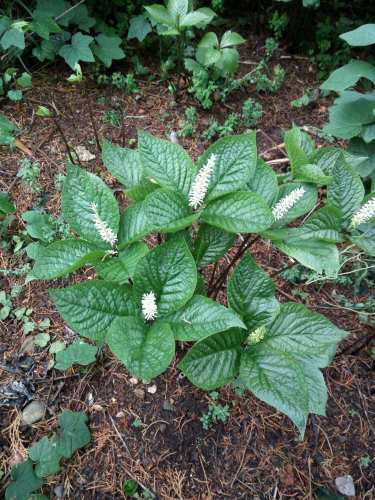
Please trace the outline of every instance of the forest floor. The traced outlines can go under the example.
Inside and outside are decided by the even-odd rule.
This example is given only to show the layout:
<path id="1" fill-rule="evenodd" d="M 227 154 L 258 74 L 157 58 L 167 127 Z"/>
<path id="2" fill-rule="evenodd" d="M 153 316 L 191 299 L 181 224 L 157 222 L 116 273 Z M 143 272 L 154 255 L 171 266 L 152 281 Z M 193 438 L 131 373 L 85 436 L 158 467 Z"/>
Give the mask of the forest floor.
<path id="1" fill-rule="evenodd" d="M 21 323 L 13 319 L 0 322 L 0 390 L 15 381 L 25 383 L 31 398 L 42 400 L 47 409 L 43 419 L 31 426 L 20 425 L 20 414 L 28 399 L 21 396 L 10 404 L 0 398 L 0 471 L 4 472 L 3 487 L 8 479 L 11 465 L 25 457 L 27 446 L 56 428 L 58 415 L 65 409 L 86 411 L 92 436 L 91 443 L 63 464 L 61 473 L 46 480 L 43 492 L 53 498 L 63 491 L 64 498 L 95 499 L 123 498 L 122 482 L 132 477 L 162 499 L 311 499 L 319 488 L 336 492 L 335 478 L 349 474 L 353 477 L 358 499 L 375 499 L 374 408 L 374 359 L 370 356 L 371 344 L 364 341 L 373 333 L 370 326 L 360 322 L 357 313 L 343 307 L 334 299 L 339 292 L 355 304 L 371 296 L 371 288 L 354 292 L 354 287 L 330 281 L 294 285 L 277 274 L 278 297 L 281 302 L 291 300 L 304 303 L 312 310 L 323 314 L 350 334 L 339 346 L 334 362 L 324 372 L 329 394 L 327 417 L 311 416 L 304 439 L 300 442 L 296 429 L 288 418 L 248 393 L 239 397 L 229 385 L 219 391 L 218 403 L 230 406 L 230 417 L 205 431 L 200 420 L 213 401 L 210 395 L 192 386 L 175 368 L 182 352 L 167 371 L 150 384 L 136 383 L 122 366 L 105 347 L 96 362 L 85 369 L 75 367 L 64 373 L 48 368 L 52 355 L 46 349 L 26 345 Z M 53 102 L 68 141 L 73 147 L 84 146 L 97 157 L 84 164 L 87 169 L 101 176 L 115 191 L 121 204 L 126 203 L 118 184 L 102 166 L 89 117 L 89 101 L 100 136 L 127 146 L 136 140 L 138 128 L 145 129 L 159 137 L 169 137 L 171 131 L 180 130 L 185 107 L 196 104 L 187 91 L 183 77 L 174 79 L 177 91 L 173 96 L 164 81 L 140 82 L 139 93 L 127 95 L 110 87 L 99 87 L 89 78 L 83 85 L 73 86 L 66 82 L 65 68 L 50 66 L 33 75 L 33 89 L 27 92 L 27 99 L 18 103 L 4 103 L 2 111 L 20 127 L 19 139 L 41 166 L 41 197 L 23 185 L 16 176 L 20 161 L 26 154 L 20 149 L 0 151 L 0 189 L 10 191 L 18 211 L 9 233 L 16 234 L 25 227 L 20 215 L 41 203 L 52 215 L 59 215 L 60 195 L 55 188 L 56 175 L 65 173 L 66 149 L 53 121 L 35 117 L 36 105 Z M 230 112 L 239 111 L 245 98 L 254 97 L 263 104 L 264 114 L 257 126 L 258 152 L 266 160 L 285 158 L 281 144 L 283 131 L 295 124 L 321 128 L 327 118 L 328 101 L 323 99 L 307 108 L 295 109 L 289 103 L 317 84 L 314 80 L 314 70 L 307 59 L 289 56 L 281 51 L 270 63 L 279 63 L 287 70 L 284 85 L 276 95 L 258 95 L 252 87 L 237 93 L 226 104 L 216 103 L 211 113 L 199 110 L 199 127 L 194 137 L 179 141 L 195 159 L 209 144 L 200 135 L 212 114 L 221 122 Z M 24 286 L 14 305 L 32 308 L 34 321 L 50 318 L 50 339 L 70 342 L 74 333 L 66 327 L 47 295 L 50 283 L 33 281 Z M 250 249 L 256 260 L 266 271 L 280 270 L 288 260 L 265 242 L 259 241 Z M 0 252 L 0 269 L 20 268 L 28 261 L 24 253 Z M 248 70 L 247 62 L 257 60 L 261 42 L 251 38 L 241 54 L 243 72 Z M 116 127 L 102 121 L 105 111 L 116 104 L 125 112 L 124 126 Z M 0 288 L 8 293 L 13 285 L 24 283 L 24 277 L 5 273 L 0 276 Z M 70 279 L 55 281 L 52 286 L 62 286 L 87 277 L 93 271 L 85 269 Z M 275 170 L 285 169 L 286 163 L 275 164 Z"/>

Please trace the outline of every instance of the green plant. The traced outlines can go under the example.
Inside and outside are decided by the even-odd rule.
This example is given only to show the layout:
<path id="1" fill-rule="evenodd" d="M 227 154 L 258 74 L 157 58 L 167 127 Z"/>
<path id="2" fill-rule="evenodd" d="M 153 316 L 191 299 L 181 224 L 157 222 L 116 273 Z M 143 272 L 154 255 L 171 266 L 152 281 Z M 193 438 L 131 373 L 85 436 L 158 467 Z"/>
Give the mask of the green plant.
<path id="1" fill-rule="evenodd" d="M 14 123 L 9 120 L 5 115 L 0 114 L 0 146 L 5 146 L 14 147 L 15 143 L 15 136 L 19 130 Z"/>
<path id="2" fill-rule="evenodd" d="M 41 190 L 39 179 L 40 171 L 40 166 L 39 162 L 32 163 L 28 158 L 22 158 L 19 163 L 20 166 L 17 173 L 17 177 L 21 178 L 21 183 L 26 187 L 30 188 L 34 193 L 39 193 Z"/>
<path id="3" fill-rule="evenodd" d="M 185 120 L 183 125 L 179 133 L 180 136 L 185 138 L 187 137 L 191 137 L 194 133 L 197 125 L 198 117 L 197 111 L 195 107 L 194 106 L 190 106 L 185 109 Z"/>
<path id="4" fill-rule="evenodd" d="M 254 101 L 253 99 L 249 98 L 243 103 L 242 110 L 242 121 L 246 127 L 254 127 L 263 114 L 263 110 L 262 105 L 258 102 Z"/>
<path id="5" fill-rule="evenodd" d="M 122 123 L 122 120 L 121 111 L 117 109 L 113 108 L 108 110 L 107 109 L 104 113 L 103 118 L 104 123 L 108 123 L 115 127 L 121 127 Z"/>
<path id="6" fill-rule="evenodd" d="M 270 18 L 268 23 L 276 39 L 281 39 L 286 29 L 289 22 L 289 18 L 287 13 L 285 12 L 281 13 L 277 10 L 275 10 Z"/>
<path id="7" fill-rule="evenodd" d="M 208 408 L 208 410 L 200 419 L 201 422 L 204 429 L 207 430 L 219 421 L 225 423 L 225 422 L 229 416 L 230 411 L 228 405 L 223 405 L 216 403 L 211 403 Z M 212 399 L 216 400 L 218 396 L 216 392 L 214 392 L 209 394 L 212 398 Z"/>
<path id="8" fill-rule="evenodd" d="M 71 458 L 75 451 L 87 445 L 91 440 L 90 432 L 86 424 L 87 418 L 83 412 L 73 412 L 66 409 L 59 417 L 59 427 L 56 433 L 50 438 L 45 436 L 30 447 L 28 451 L 29 458 L 22 462 L 12 467 L 11 474 L 11 481 L 5 492 L 5 500 L 22 500 L 30 498 L 31 494 L 41 488 L 43 484 L 43 478 L 54 475 L 60 471 L 60 463 L 62 459 L 67 459 Z"/>
<path id="9" fill-rule="evenodd" d="M 123 90 L 130 94 L 133 93 L 139 92 L 139 88 L 138 87 L 133 73 L 128 73 L 126 76 L 119 72 L 115 72 L 114 74 L 113 72 L 111 79 L 113 86 L 121 90 Z"/>
<path id="10" fill-rule="evenodd" d="M 235 131 L 239 123 L 239 115 L 236 113 L 231 113 L 222 125 L 215 119 L 211 118 L 208 125 L 207 129 L 204 130 L 201 136 L 207 140 L 211 140 L 217 136 L 222 137 L 226 135 L 235 133 Z"/>
<path id="11" fill-rule="evenodd" d="M 242 386 L 289 416 L 303 435 L 309 412 L 324 415 L 327 393 L 321 369 L 329 364 L 334 354 L 336 344 L 347 335 L 324 317 L 297 303 L 279 303 L 275 295 L 275 284 L 247 252 L 255 240 L 267 239 L 279 250 L 316 273 L 332 276 L 337 274 L 340 264 L 337 244 L 346 241 L 373 252 L 375 240 L 368 228 L 373 228 L 373 212 L 368 208 L 361 179 L 346 162 L 341 150 L 332 164 L 332 148 L 317 148 L 308 135 L 295 128 L 287 132 L 284 139 L 291 166 L 289 173 L 278 178 L 271 168 L 257 158 L 255 133 L 221 138 L 204 152 L 195 165 L 180 145 L 159 139 L 145 132 L 139 132 L 138 150 L 122 148 L 103 140 L 103 163 L 125 188 L 133 203 L 121 213 L 113 193 L 100 178 L 76 166 L 70 164 L 62 195 L 62 213 L 76 236 L 66 240 L 55 241 L 38 253 L 32 273 L 35 279 L 55 279 L 69 274 L 86 265 L 94 266 L 98 277 L 69 287 L 50 289 L 50 295 L 59 312 L 72 329 L 100 344 L 106 343 L 114 354 L 136 378 L 150 380 L 166 370 L 175 355 L 175 342 L 194 342 L 178 366 L 189 380 L 198 387 L 211 391 L 239 377 Z M 224 256 L 237 233 L 244 233 L 243 241 L 226 266 L 205 285 L 201 271 Z M 149 248 L 142 239 L 158 232 L 163 244 Z M 227 308 L 214 300 L 227 283 Z M 317 209 L 318 186 L 326 186 L 327 190 Z M 302 222 L 292 227 L 287 226 L 307 213 Z"/>
<path id="12" fill-rule="evenodd" d="M 352 90 L 361 79 L 365 79 L 370 86 L 374 87 L 375 81 L 375 66 L 365 61 L 352 59 L 349 63 L 334 71 L 321 86 L 321 90 L 334 91 L 339 94 L 329 112 L 329 122 L 324 131 L 338 138 L 350 140 L 348 151 L 362 159 L 357 168 L 362 177 L 370 177 L 372 184 L 372 190 L 374 190 L 375 182 L 375 96 L 373 91 L 360 91 Z M 339 36 L 353 47 L 363 47 L 375 44 L 375 24 L 367 24 Z"/>
<path id="13" fill-rule="evenodd" d="M 193 69 L 192 80 L 191 84 L 189 88 L 189 92 L 194 96 L 204 109 L 210 109 L 213 104 L 213 98 L 218 86 L 211 78 L 208 71 L 204 69 L 199 67 Z M 188 61 L 185 60 L 185 64 L 187 65 L 187 68 L 191 68 Z"/>

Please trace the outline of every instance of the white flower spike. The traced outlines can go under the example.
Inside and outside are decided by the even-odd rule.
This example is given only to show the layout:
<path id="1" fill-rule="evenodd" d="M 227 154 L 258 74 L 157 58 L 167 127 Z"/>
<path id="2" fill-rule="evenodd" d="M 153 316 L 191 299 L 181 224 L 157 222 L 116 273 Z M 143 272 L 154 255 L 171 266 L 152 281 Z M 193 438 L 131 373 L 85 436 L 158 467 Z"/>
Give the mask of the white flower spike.
<path id="1" fill-rule="evenodd" d="M 195 178 L 189 193 L 189 204 L 193 209 L 197 209 L 203 202 L 208 188 L 210 178 L 216 159 L 216 155 L 212 154 L 205 165 L 200 169 Z"/>
<path id="2" fill-rule="evenodd" d="M 360 208 L 353 216 L 351 221 L 351 225 L 354 227 L 367 222 L 372 218 L 375 217 L 375 197 L 371 199 Z"/>
<path id="3" fill-rule="evenodd" d="M 146 321 L 154 320 L 157 316 L 157 309 L 156 298 L 154 292 L 151 291 L 151 292 L 143 294 L 142 299 L 142 313 Z"/>
<path id="4" fill-rule="evenodd" d="M 275 220 L 279 220 L 284 217 L 287 213 L 304 194 L 306 190 L 302 187 L 293 190 L 287 195 L 278 201 L 272 210 L 273 215 Z"/>
<path id="5" fill-rule="evenodd" d="M 93 220 L 96 228 L 102 240 L 108 243 L 113 247 L 117 241 L 117 237 L 115 234 L 105 221 L 100 218 L 97 207 L 96 203 L 91 203 L 90 207 L 94 215 Z"/>

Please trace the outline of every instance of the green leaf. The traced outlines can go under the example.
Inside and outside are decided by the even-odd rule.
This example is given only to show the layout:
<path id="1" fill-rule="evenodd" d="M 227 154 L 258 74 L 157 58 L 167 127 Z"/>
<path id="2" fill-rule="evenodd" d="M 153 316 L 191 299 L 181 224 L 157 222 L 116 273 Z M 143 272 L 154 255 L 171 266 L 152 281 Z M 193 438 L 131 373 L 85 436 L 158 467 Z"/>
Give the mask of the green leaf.
<path id="1" fill-rule="evenodd" d="M 50 340 L 50 335 L 47 333 L 40 333 L 36 335 L 34 339 L 34 344 L 41 348 L 46 347 Z"/>
<path id="2" fill-rule="evenodd" d="M 140 305 L 143 294 L 153 292 L 155 293 L 158 312 L 158 317 L 162 317 L 177 310 L 183 306 L 192 296 L 196 287 L 197 279 L 197 272 L 195 262 L 185 241 L 183 238 L 178 238 L 157 247 L 150 252 L 141 260 L 137 266 L 134 278 L 134 294 L 136 303 Z"/>
<path id="3" fill-rule="evenodd" d="M 292 173 L 294 174 L 294 170 L 302 165 L 309 163 L 309 158 L 314 152 L 315 146 L 311 138 L 307 134 L 303 132 L 297 127 L 293 127 L 284 134 L 284 141 L 286 150 L 290 161 Z"/>
<path id="4" fill-rule="evenodd" d="M 279 309 L 279 304 L 275 297 L 275 285 L 269 276 L 257 266 L 254 260 L 250 255 L 246 255 L 241 261 L 232 274 L 228 283 L 228 304 L 240 315 L 249 331 L 269 322 L 277 313 Z"/>
<path id="5" fill-rule="evenodd" d="M 196 261 L 198 267 L 204 267 L 209 264 L 213 263 L 222 258 L 233 245 L 235 238 L 236 237 L 232 234 L 206 224 L 201 224 L 196 237 L 194 248 L 194 254 Z"/>
<path id="6" fill-rule="evenodd" d="M 162 5 L 154 4 L 150 6 L 145 6 L 145 9 L 148 13 L 153 21 L 160 24 L 173 28 L 175 27 L 175 22 L 173 18 L 167 9 Z"/>
<path id="7" fill-rule="evenodd" d="M 102 142 L 102 158 L 104 165 L 118 181 L 128 188 L 133 187 L 139 184 L 143 175 L 143 169 L 139 152 L 128 148 L 124 148 L 114 144 L 104 139 Z"/>
<path id="8" fill-rule="evenodd" d="M 119 232 L 119 247 L 121 248 L 129 244 L 139 240 L 152 231 L 152 228 L 148 219 L 146 211 L 143 202 L 137 202 L 125 210 L 121 216 Z"/>
<path id="9" fill-rule="evenodd" d="M 198 62 L 202 65 L 206 67 L 208 67 L 214 64 L 219 60 L 221 55 L 219 50 L 217 48 L 211 47 L 199 47 L 199 45 L 196 51 L 196 58 Z"/>
<path id="10" fill-rule="evenodd" d="M 31 88 L 32 86 L 32 77 L 29 73 L 25 72 L 22 73 L 22 74 L 16 81 L 17 86 L 23 89 Z"/>
<path id="11" fill-rule="evenodd" d="M 256 137 L 255 132 L 221 138 L 209 147 L 200 158 L 198 162 L 198 169 L 202 168 L 207 162 L 212 155 L 215 155 L 215 163 L 209 181 L 208 190 L 205 199 L 206 202 L 213 200 L 225 194 L 233 192 L 245 187 L 246 183 L 250 181 L 255 171 L 257 160 Z"/>
<path id="12" fill-rule="evenodd" d="M 184 196 L 177 192 L 172 191 L 168 189 L 158 189 L 147 196 L 144 202 L 143 207 L 147 219 L 153 232 L 161 232 L 166 233 L 179 231 L 189 226 L 199 217 L 199 213 L 193 213 Z"/>
<path id="13" fill-rule="evenodd" d="M 17 128 L 5 115 L 0 114 L 0 145 L 4 145 L 13 146 L 15 142 L 15 139 L 14 135 L 18 129 Z"/>
<path id="14" fill-rule="evenodd" d="M 277 176 L 273 169 L 266 164 L 263 160 L 259 159 L 253 176 L 247 184 L 249 190 L 258 194 L 266 201 L 269 206 L 272 206 L 276 199 L 279 191 Z"/>
<path id="15" fill-rule="evenodd" d="M 39 117 L 44 118 L 48 118 L 52 117 L 52 113 L 51 112 L 47 107 L 39 105 L 35 114 Z"/>
<path id="16" fill-rule="evenodd" d="M 358 157 L 363 160 L 358 165 L 354 165 L 353 162 L 346 158 L 347 163 L 353 167 L 360 175 L 362 177 L 366 177 L 371 175 L 375 170 L 375 141 L 367 144 L 360 138 L 354 137 L 350 142 L 348 148 L 348 153 L 354 155 Z"/>
<path id="17" fill-rule="evenodd" d="M 246 40 L 239 34 L 230 30 L 224 33 L 221 39 L 220 46 L 221 49 L 237 45 L 239 45 L 246 42 Z"/>
<path id="18" fill-rule="evenodd" d="M 33 19 L 30 25 L 30 30 L 35 32 L 37 34 L 42 38 L 49 41 L 50 33 L 60 33 L 61 29 L 53 18 L 47 14 L 37 11 L 37 15 L 33 17 Z"/>
<path id="19" fill-rule="evenodd" d="M 94 48 L 94 52 L 97 57 L 103 62 L 106 67 L 110 67 L 113 60 L 119 60 L 124 58 L 125 54 L 120 46 L 122 42 L 122 38 L 115 36 L 108 36 L 101 34 L 95 37 L 97 44 Z"/>
<path id="20" fill-rule="evenodd" d="M 9 193 L 4 192 L 0 192 L 0 216 L 12 214 L 16 210 L 15 206 L 11 200 Z"/>
<path id="21" fill-rule="evenodd" d="M 169 324 L 157 321 L 149 327 L 142 319 L 134 317 L 128 317 L 116 320 L 112 325 L 107 336 L 107 342 L 113 354 L 123 362 L 131 374 L 142 379 L 152 379 L 164 372 L 173 358 L 175 351 L 175 343 L 172 331 Z"/>
<path id="22" fill-rule="evenodd" d="M 130 297 L 130 288 L 124 285 L 121 286 L 115 283 L 98 280 L 93 280 L 77 284 L 67 288 L 55 289 L 51 289 L 49 293 L 59 312 L 63 318 L 73 330 L 86 337 L 99 341 L 103 341 L 107 330 L 115 318 L 122 316 L 126 316 L 132 313 L 134 309 Z"/>
<path id="23" fill-rule="evenodd" d="M 35 209 L 27 211 L 22 214 L 22 219 L 27 223 L 26 230 L 28 235 L 45 243 L 49 243 L 53 238 L 55 234 L 56 230 L 56 225 L 54 220 L 49 214 L 43 213 Z"/>
<path id="24" fill-rule="evenodd" d="M 294 190 L 302 187 L 305 191 L 302 196 L 284 215 L 283 217 L 279 219 L 274 223 L 274 227 L 280 227 L 285 225 L 313 209 L 317 203 L 317 191 L 316 187 L 306 184 L 294 182 L 296 183 L 287 183 L 280 186 L 277 201 L 274 206 L 282 199 L 288 195 Z"/>
<path id="25" fill-rule="evenodd" d="M 309 239 L 307 244 L 306 240 L 295 238 L 290 240 L 282 241 L 274 241 L 275 246 L 282 252 L 299 262 L 306 267 L 313 270 L 319 274 L 324 274 L 330 277 L 337 277 L 337 274 L 340 268 L 339 254 L 336 245 L 319 240 Z"/>
<path id="26" fill-rule="evenodd" d="M 59 55 L 63 57 L 67 64 L 74 70 L 76 69 L 76 65 L 81 61 L 88 62 L 94 62 L 95 60 L 94 56 L 90 47 L 91 42 L 94 40 L 91 36 L 84 35 L 79 32 L 72 36 L 71 40 L 71 44 L 67 44 L 62 47 L 59 51 Z"/>
<path id="27" fill-rule="evenodd" d="M 128 34 L 126 39 L 132 39 L 136 38 L 141 43 L 152 30 L 151 26 L 149 22 L 143 14 L 137 16 L 133 16 L 130 20 Z"/>
<path id="28" fill-rule="evenodd" d="M 336 343 L 342 340 L 348 333 L 338 328 L 325 317 L 311 311 L 303 305 L 289 302 L 281 304 L 279 314 L 267 328 L 267 333 L 263 341 L 267 346 L 285 351 L 302 361 L 311 365 L 322 368 L 326 366 L 330 363 L 335 352 L 335 347 Z"/>
<path id="29" fill-rule="evenodd" d="M 209 24 L 216 15 L 211 9 L 207 8 L 200 8 L 183 16 L 180 22 L 180 28 L 198 27 L 198 25 L 205 27 Z"/>
<path id="30" fill-rule="evenodd" d="M 308 164 L 299 165 L 294 168 L 293 175 L 294 180 L 302 182 L 306 182 L 321 185 L 327 185 L 332 181 L 332 177 L 325 175 L 324 171 L 317 165 L 308 163 Z"/>
<path id="31" fill-rule="evenodd" d="M 178 366 L 187 378 L 195 385 L 206 390 L 213 390 L 232 381 L 237 374 L 239 368 L 240 354 L 242 350 L 242 342 L 244 341 L 245 335 L 242 330 L 232 329 L 225 332 L 221 332 L 206 338 L 195 344 L 187 353 Z"/>
<path id="32" fill-rule="evenodd" d="M 12 481 L 5 491 L 5 500 L 24 500 L 29 497 L 31 493 L 42 487 L 42 480 L 38 477 L 35 474 L 32 462 L 29 458 L 26 460 L 13 466 L 11 470 L 11 479 Z"/>
<path id="33" fill-rule="evenodd" d="M 93 245 L 82 240 L 60 240 L 52 243 L 46 247 L 42 248 L 38 253 L 35 265 L 32 273 L 34 278 L 41 279 L 54 279 L 71 273 L 89 263 L 93 263 L 104 256 L 105 252 L 96 248 Z"/>
<path id="34" fill-rule="evenodd" d="M 59 452 L 64 458 L 71 458 L 71 457 L 75 451 L 87 445 L 90 441 L 91 437 L 90 432 L 86 424 L 87 418 L 84 412 L 74 412 L 66 409 L 59 417 L 59 423 L 60 427 L 56 439 Z"/>
<path id="35" fill-rule="evenodd" d="M 114 257 L 108 260 L 102 261 L 96 264 L 96 270 L 100 277 L 108 281 L 113 281 L 120 284 L 125 284 L 128 280 L 128 279 L 133 277 L 137 264 L 149 251 L 149 250 L 146 244 L 142 242 L 137 242 L 118 253 L 118 257 Z"/>
<path id="36" fill-rule="evenodd" d="M 181 308 L 166 317 L 165 320 L 171 327 L 173 333 L 176 340 L 185 341 L 197 341 L 219 332 L 222 332 L 231 328 L 246 328 L 240 317 L 231 310 L 206 297 L 196 295 Z"/>
<path id="37" fill-rule="evenodd" d="M 326 79 L 320 87 L 323 90 L 331 90 L 337 92 L 341 92 L 355 85 L 361 78 L 365 78 L 369 80 L 373 83 L 375 83 L 375 68 L 372 64 L 359 60 L 351 60 L 349 63 L 332 72 L 327 80 Z"/>
<path id="38" fill-rule="evenodd" d="M 50 40 L 43 40 L 40 45 L 35 47 L 32 50 L 32 54 L 41 62 L 45 62 L 43 61 L 48 60 L 53 61 L 55 57 L 57 52 L 54 43 Z"/>
<path id="39" fill-rule="evenodd" d="M 352 215 L 359 210 L 364 196 L 364 188 L 361 180 L 358 174 L 341 158 L 341 161 L 337 162 L 332 171 L 333 180 L 328 189 L 327 196 L 327 202 L 341 211 L 342 220 L 344 223 L 348 223 Z"/>
<path id="40" fill-rule="evenodd" d="M 216 64 L 219 70 L 221 70 L 224 75 L 226 74 L 233 75 L 236 71 L 238 67 L 239 61 L 240 56 L 238 50 L 233 48 L 226 48 L 221 50 L 221 56 L 219 60 Z"/>
<path id="41" fill-rule="evenodd" d="M 139 150 L 141 157 L 141 161 L 148 177 L 154 179 L 163 187 L 179 191 L 187 198 L 189 193 L 195 172 L 195 168 L 191 159 L 181 146 L 168 141 L 157 138 L 146 132 L 139 131 Z"/>
<path id="42" fill-rule="evenodd" d="M 258 194 L 242 191 L 237 192 L 226 195 L 210 203 L 203 211 L 201 215 L 201 219 L 208 224 L 233 233 L 258 233 L 264 231 L 273 224 L 273 217 L 270 209 L 262 198 Z"/>
<path id="43" fill-rule="evenodd" d="M 29 455 L 32 461 L 37 462 L 35 469 L 35 474 L 41 478 L 56 474 L 60 471 L 60 467 L 59 463 L 61 458 L 56 442 L 51 440 L 45 436 L 30 447 L 29 451 Z"/>
<path id="44" fill-rule="evenodd" d="M 100 227 L 97 222 L 93 204 L 95 204 L 97 215 L 110 234 L 114 237 L 117 236 L 119 225 L 119 214 L 117 202 L 112 192 L 100 178 L 91 173 L 77 167 L 71 166 L 68 171 L 68 174 L 64 182 L 64 186 L 62 196 L 62 205 L 63 215 L 73 230 L 75 231 L 86 240 L 93 242 L 102 247 L 111 247 L 110 242 L 103 240 L 99 231 Z"/>
<path id="45" fill-rule="evenodd" d="M 261 344 L 258 344 L 241 356 L 240 378 L 247 388 L 251 390 L 258 398 L 286 414 L 295 424 L 303 436 L 305 428 L 307 416 L 309 412 L 309 395 L 306 381 L 303 369 L 300 363 L 293 358 L 288 352 Z"/>
<path id="46" fill-rule="evenodd" d="M 366 46 L 371 45 L 375 43 L 375 24 L 365 24 L 351 31 L 339 35 L 341 39 L 342 39 L 352 46 Z"/>
<path id="47" fill-rule="evenodd" d="M 7 92 L 7 96 L 11 101 L 16 102 L 21 101 L 23 97 L 23 94 L 21 90 L 10 90 Z"/>
<path id="48" fill-rule="evenodd" d="M 70 345 L 65 349 L 56 353 L 55 362 L 54 368 L 61 370 L 66 370 L 70 368 L 75 364 L 86 366 L 95 361 L 98 348 L 81 341 L 79 341 Z"/>
<path id="49" fill-rule="evenodd" d="M 5 52 L 10 47 L 16 47 L 21 50 L 21 51 L 25 49 L 25 38 L 24 33 L 22 30 L 15 28 L 11 28 L 5 32 L 1 38 L 1 45 Z"/>

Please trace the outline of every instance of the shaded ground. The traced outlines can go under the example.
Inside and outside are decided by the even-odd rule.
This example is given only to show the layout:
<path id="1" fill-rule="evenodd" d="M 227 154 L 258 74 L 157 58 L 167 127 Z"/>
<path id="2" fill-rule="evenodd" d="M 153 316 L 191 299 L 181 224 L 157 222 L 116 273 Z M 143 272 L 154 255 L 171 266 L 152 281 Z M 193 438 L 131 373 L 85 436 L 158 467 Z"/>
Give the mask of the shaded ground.
<path id="1" fill-rule="evenodd" d="M 88 412 L 92 443 L 63 465 L 61 474 L 48 480 L 43 491 L 55 498 L 53 492 L 56 485 L 63 485 L 66 498 L 101 499 L 122 498 L 122 481 L 133 477 L 163 499 L 257 498 L 266 499 L 311 498 L 319 486 L 334 490 L 334 478 L 347 474 L 353 475 L 358 499 L 375 498 L 374 433 L 374 361 L 370 355 L 368 343 L 353 344 L 371 334 L 370 327 L 359 323 L 355 313 L 341 308 L 335 301 L 335 291 L 342 293 L 355 302 L 366 297 L 353 297 L 350 289 L 330 283 L 299 286 L 307 295 L 303 300 L 311 309 L 326 315 L 336 324 L 352 333 L 339 348 L 339 354 L 325 374 L 330 396 L 326 418 L 311 416 L 304 440 L 298 441 L 296 431 L 289 420 L 249 394 L 239 398 L 229 386 L 220 390 L 219 402 L 230 406 L 230 418 L 206 431 L 199 420 L 212 401 L 209 395 L 191 386 L 176 368 L 181 352 L 166 373 L 155 381 L 157 389 L 154 395 L 147 390 L 152 384 L 132 383 L 127 372 L 105 348 L 96 364 L 82 370 L 75 368 L 64 373 L 47 369 L 51 356 L 46 349 L 37 348 L 32 354 L 18 357 L 24 339 L 20 322 L 9 320 L 0 324 L 0 364 L 10 363 L 16 368 L 13 374 L 0 368 L 0 384 L 4 385 L 14 380 L 28 382 L 30 392 L 45 402 L 48 408 L 44 419 L 31 427 L 20 427 L 20 411 L 26 400 L 21 398 L 18 405 L 0 407 L 0 469 L 8 473 L 12 464 L 25 454 L 25 448 L 56 427 L 58 414 L 65 408 Z M 98 157 L 84 166 L 98 174 L 115 190 L 119 187 L 102 166 L 96 148 L 88 110 L 89 100 L 100 135 L 126 146 L 136 138 L 136 128 L 143 128 L 160 137 L 180 128 L 185 106 L 195 104 L 186 91 L 183 79 L 176 79 L 177 95 L 171 96 L 163 82 L 141 83 L 139 94 L 127 96 L 108 87 L 99 89 L 89 79 L 83 87 L 70 87 L 62 78 L 55 82 L 54 73 L 64 77 L 60 67 L 51 67 L 34 75 L 34 89 L 29 92 L 26 102 L 4 105 L 4 112 L 23 129 L 20 138 L 41 165 L 42 200 L 53 215 L 59 214 L 59 195 L 55 189 L 55 175 L 65 171 L 65 148 L 52 121 L 38 119 L 34 112 L 37 105 L 53 102 L 58 111 L 64 131 L 71 146 L 84 145 Z M 258 150 L 268 160 L 285 156 L 279 146 L 283 131 L 293 124 L 321 126 L 327 117 L 326 103 L 322 102 L 305 111 L 290 108 L 290 102 L 314 84 L 312 68 L 304 57 L 296 59 L 281 55 L 280 63 L 286 68 L 286 81 L 278 94 L 259 96 L 251 88 L 237 94 L 224 106 L 217 102 L 213 114 L 222 121 L 229 113 L 240 108 L 245 97 L 255 97 L 261 101 L 265 112 L 258 126 Z M 34 320 L 50 317 L 52 324 L 49 332 L 53 340 L 71 341 L 73 332 L 66 327 L 49 300 L 46 282 L 33 282 L 26 285 L 16 304 L 32 307 Z M 36 204 L 37 198 L 15 178 L 22 152 L 18 150 L 0 152 L 0 190 L 11 189 L 18 216 L 11 229 L 14 234 L 24 225 L 19 215 Z M 263 242 L 257 242 L 251 250 L 257 261 L 267 271 L 274 272 L 284 267 L 287 259 Z M 114 103 L 125 111 L 124 126 L 117 128 L 102 122 L 103 112 Z M 197 134 L 180 142 L 195 159 L 207 146 Z M 280 301 L 303 299 L 291 295 L 291 285 L 276 276 Z M 8 269 L 20 265 L 22 257 L 3 253 L 0 257 L 0 269 Z M 242 52 L 242 61 L 249 62 L 256 60 L 258 49 L 254 40 Z M 8 292 L 13 283 L 23 283 L 23 278 L 0 276 L 0 286 Z M 201 112 L 198 132 L 202 131 L 210 113 Z M 88 269 L 68 281 L 80 280 L 93 273 Z M 367 455 L 373 462 L 366 467 L 360 459 Z M 121 192 L 115 191 L 122 205 L 126 203 Z M 107 104 L 97 104 L 100 96 L 108 98 Z M 275 169 L 282 168 L 285 163 L 274 164 Z M 68 284 L 67 279 L 52 284 Z"/>

